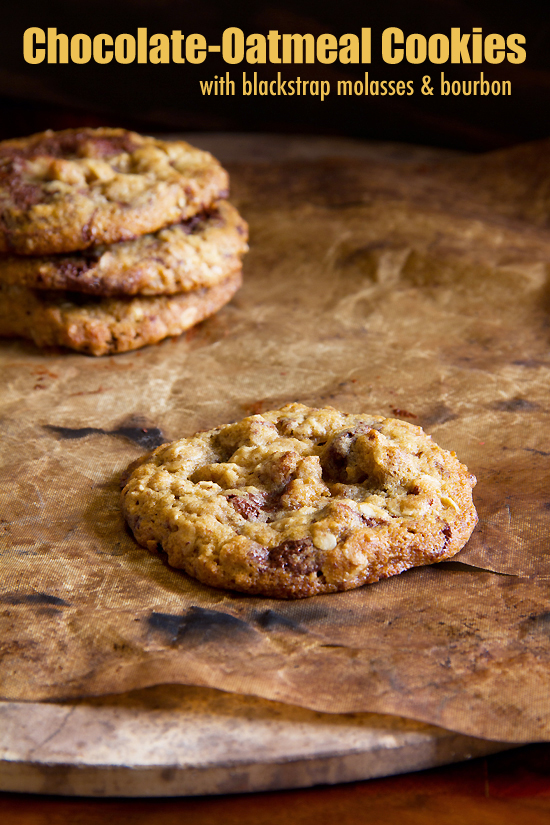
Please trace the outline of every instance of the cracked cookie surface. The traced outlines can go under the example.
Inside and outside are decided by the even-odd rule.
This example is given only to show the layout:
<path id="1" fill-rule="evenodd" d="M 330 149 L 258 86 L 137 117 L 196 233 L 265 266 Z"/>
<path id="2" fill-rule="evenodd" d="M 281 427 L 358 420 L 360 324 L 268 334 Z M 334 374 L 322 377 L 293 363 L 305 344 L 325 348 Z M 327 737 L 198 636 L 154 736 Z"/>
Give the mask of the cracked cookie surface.
<path id="1" fill-rule="evenodd" d="M 378 416 L 347 414 L 331 408 L 312 409 L 298 403 L 281 408 L 159 447 L 134 464 L 122 492 L 122 510 L 138 542 L 151 551 L 164 551 L 171 566 L 181 569 L 207 585 L 278 598 L 297 598 L 355 588 L 399 573 L 411 567 L 450 558 L 464 546 L 478 520 L 471 496 L 475 479 L 451 452 L 441 449 L 419 426 Z"/>
<path id="2" fill-rule="evenodd" d="M 191 217 L 226 195 L 228 188 L 228 174 L 209 153 L 195 148 L 183 141 L 164 141 L 121 129 L 101 128 L 81 128 L 56 132 L 48 131 L 27 137 L 0 142 L 0 251 L 24 255 L 45 255 L 85 249 L 95 244 L 107 244 L 131 239 Z"/>
<path id="3" fill-rule="evenodd" d="M 34 256 L 0 256 L 0 284 L 19 284 L 35 289 L 71 290 L 100 296 L 172 294 L 215 285 L 241 268 L 241 258 L 247 250 L 247 225 L 233 206 L 226 201 L 221 201 L 205 213 L 188 220 L 126 242 L 95 246 L 85 251 L 70 255 Z"/>

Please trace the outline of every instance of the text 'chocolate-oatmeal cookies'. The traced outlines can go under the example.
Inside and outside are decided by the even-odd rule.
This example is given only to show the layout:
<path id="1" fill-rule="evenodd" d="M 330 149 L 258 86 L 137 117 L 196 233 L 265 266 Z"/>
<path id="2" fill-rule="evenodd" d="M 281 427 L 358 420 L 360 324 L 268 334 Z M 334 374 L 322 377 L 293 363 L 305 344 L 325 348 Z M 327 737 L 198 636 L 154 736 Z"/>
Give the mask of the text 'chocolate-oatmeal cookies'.
<path id="1" fill-rule="evenodd" d="M 107 244 L 131 239 L 191 217 L 218 200 L 227 196 L 228 174 L 209 153 L 195 148 L 183 141 L 164 141 L 122 129 L 102 128 L 81 128 L 56 132 L 48 131 L 27 137 L 0 142 L 0 252 L 24 255 L 47 255 L 85 249 L 95 244 Z"/>
<path id="2" fill-rule="evenodd" d="M 164 551 L 170 564 L 210 586 L 278 598 L 299 598 L 356 588 L 414 567 L 450 558 L 464 546 L 478 521 L 471 493 L 476 480 L 451 452 L 442 449 L 419 427 L 398 420 L 368 415 L 346 414 L 331 408 L 312 409 L 298 403 L 160 446 L 134 464 L 122 492 L 122 510 L 138 542 L 151 551 Z"/>

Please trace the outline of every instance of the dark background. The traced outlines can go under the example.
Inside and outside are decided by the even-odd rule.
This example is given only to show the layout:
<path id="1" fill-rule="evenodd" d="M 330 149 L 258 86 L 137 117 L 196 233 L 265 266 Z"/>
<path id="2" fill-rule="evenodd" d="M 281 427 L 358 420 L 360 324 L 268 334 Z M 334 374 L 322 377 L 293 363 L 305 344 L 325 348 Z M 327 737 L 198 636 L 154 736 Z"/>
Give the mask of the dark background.
<path id="1" fill-rule="evenodd" d="M 550 133 L 550 15 L 547 3 L 476 0 L 391 0 L 384 2 L 357 2 L 338 0 L 326 5 L 311 0 L 259 2 L 208 0 L 102 0 L 77 2 L 64 0 L 9 2 L 0 31 L 0 138 L 6 138 L 44 129 L 88 125 L 122 126 L 145 131 L 243 131 L 338 135 L 369 139 L 400 141 L 466 150 L 482 151 L 545 137 Z M 202 33 L 209 43 L 221 43 L 221 31 L 230 26 L 239 26 L 247 34 L 278 29 L 280 33 L 360 33 L 361 26 L 372 26 L 373 58 L 371 65 L 313 64 L 226 65 L 220 55 L 210 54 L 202 65 L 75 64 L 26 64 L 22 55 L 22 34 L 29 26 L 54 27 L 66 34 L 135 33 L 138 26 L 147 27 L 150 34 L 181 29 L 184 34 Z M 407 34 L 449 33 L 452 26 L 469 33 L 473 27 L 482 27 L 483 35 L 521 33 L 526 37 L 527 60 L 522 64 L 420 64 L 385 65 L 380 56 L 381 33 L 387 26 L 398 26 Z M 279 69 L 288 80 L 297 77 L 330 80 L 332 92 L 322 103 L 319 97 L 242 97 L 242 71 L 267 79 L 275 78 Z M 335 88 L 339 79 L 363 79 L 367 69 L 370 79 L 414 80 L 415 94 L 409 97 L 337 97 Z M 511 97 L 441 97 L 438 90 L 441 70 L 449 80 L 477 80 L 482 70 L 487 80 L 511 80 Z M 202 97 L 198 81 L 227 71 L 236 82 L 237 94 L 233 97 Z M 431 98 L 420 94 L 423 75 L 430 74 L 436 90 Z"/>

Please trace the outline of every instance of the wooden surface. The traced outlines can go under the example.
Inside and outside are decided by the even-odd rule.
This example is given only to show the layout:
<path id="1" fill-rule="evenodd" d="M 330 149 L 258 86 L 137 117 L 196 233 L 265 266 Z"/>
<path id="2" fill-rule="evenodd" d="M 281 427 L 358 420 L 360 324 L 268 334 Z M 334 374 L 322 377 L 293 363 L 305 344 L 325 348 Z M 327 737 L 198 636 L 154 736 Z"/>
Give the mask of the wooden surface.
<path id="1" fill-rule="evenodd" d="M 456 765 L 400 776 L 350 784 L 301 790 L 206 798 L 155 800 L 73 799 L 0 793 L 1 825 L 102 825 L 107 821 L 121 825 L 175 825 L 185 822 L 194 825 L 318 825 L 357 825 L 362 822 L 371 825 L 482 825 L 542 825 L 550 822 L 550 745 L 529 745 L 520 749 Z"/>
<path id="2" fill-rule="evenodd" d="M 99 797 L 145 797 L 194 796 L 298 788 L 360 780 L 441 765 L 500 751 L 511 745 L 478 739 L 399 717 L 369 713 L 353 714 L 320 713 L 258 698 L 191 686 L 165 685 L 121 695 L 63 703 L 0 702 L 0 790 Z"/>

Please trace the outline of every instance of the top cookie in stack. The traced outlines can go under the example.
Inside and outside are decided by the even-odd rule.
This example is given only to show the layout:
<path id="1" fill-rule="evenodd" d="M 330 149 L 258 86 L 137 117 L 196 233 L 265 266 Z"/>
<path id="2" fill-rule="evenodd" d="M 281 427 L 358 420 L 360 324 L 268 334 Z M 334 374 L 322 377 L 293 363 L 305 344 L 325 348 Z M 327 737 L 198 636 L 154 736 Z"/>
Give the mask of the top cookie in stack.
<path id="1" fill-rule="evenodd" d="M 0 335 L 29 337 L 40 345 L 62 345 L 95 355 L 127 351 L 180 333 L 215 312 L 229 300 L 241 283 L 241 259 L 247 248 L 247 226 L 227 200 L 228 174 L 210 154 L 181 141 L 164 141 L 119 129 L 100 128 L 46 132 L 0 144 Z"/>

